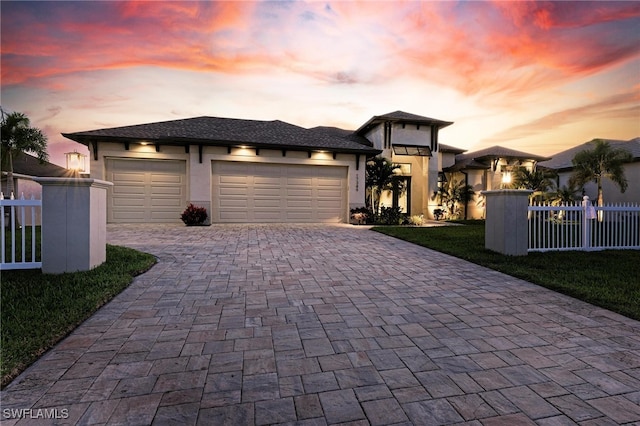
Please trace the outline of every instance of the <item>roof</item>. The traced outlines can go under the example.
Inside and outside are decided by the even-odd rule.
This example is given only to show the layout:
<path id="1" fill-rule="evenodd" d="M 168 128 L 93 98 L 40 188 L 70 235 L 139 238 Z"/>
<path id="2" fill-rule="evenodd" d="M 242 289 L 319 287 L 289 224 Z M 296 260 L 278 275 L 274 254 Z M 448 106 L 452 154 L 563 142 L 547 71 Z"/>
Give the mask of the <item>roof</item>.
<path id="1" fill-rule="evenodd" d="M 440 152 L 445 152 L 457 154 L 461 154 L 465 152 L 467 150 L 440 143 L 439 145 L 438 143 L 438 148 Z"/>
<path id="2" fill-rule="evenodd" d="M 307 129 L 278 120 L 268 121 L 237 119 L 204 116 L 192 118 L 95 130 L 70 133 L 63 133 L 63 136 L 88 146 L 92 141 L 133 142 L 149 142 L 161 145 L 184 145 L 195 144 L 225 146 L 250 145 L 261 148 L 300 150 L 309 150 L 318 149 L 360 154 L 374 155 L 380 152 L 368 145 L 364 145 L 336 132 Z"/>
<path id="3" fill-rule="evenodd" d="M 393 112 L 373 117 L 355 131 L 359 134 L 362 134 L 374 127 L 378 124 L 386 122 L 395 122 L 411 124 L 421 124 L 430 126 L 434 126 L 438 128 L 444 128 L 454 123 L 450 122 L 404 112 L 402 110 Z"/>
<path id="4" fill-rule="evenodd" d="M 42 177 L 67 177 L 72 176 L 72 172 L 67 169 L 49 162 L 41 162 L 38 158 L 26 153 L 23 153 L 13 160 L 13 173 L 17 175 L 35 176 Z"/>
<path id="5" fill-rule="evenodd" d="M 308 129 L 312 131 L 322 132 L 329 135 L 337 137 L 344 138 L 348 139 L 366 146 L 374 146 L 368 139 L 364 137 L 359 135 L 351 130 L 347 130 L 335 127 L 325 126 L 318 126 L 316 127 Z"/>
<path id="6" fill-rule="evenodd" d="M 456 155 L 456 159 L 454 165 L 445 169 L 444 171 L 451 172 L 466 169 L 486 169 L 490 168 L 490 161 L 499 158 L 508 158 L 528 160 L 541 161 L 547 160 L 550 158 L 498 146 L 493 146 L 488 148 L 468 153 L 460 154 Z"/>
<path id="7" fill-rule="evenodd" d="M 485 160 L 489 160 L 499 158 L 506 158 L 523 159 L 541 161 L 549 160 L 550 158 L 507 148 L 500 146 L 494 146 L 476 151 L 463 154 L 456 156 L 456 160 L 461 160 L 472 159 L 480 161 Z"/>
<path id="8" fill-rule="evenodd" d="M 592 149 L 595 139 L 594 140 L 587 142 L 556 154 L 548 161 L 540 162 L 538 165 L 542 167 L 561 171 L 564 170 L 569 170 L 573 168 L 573 164 L 572 161 L 576 154 L 582 151 Z M 621 148 L 629 151 L 632 155 L 635 161 L 640 161 L 640 136 L 627 141 L 610 139 L 602 139 L 610 144 L 612 148 Z"/>

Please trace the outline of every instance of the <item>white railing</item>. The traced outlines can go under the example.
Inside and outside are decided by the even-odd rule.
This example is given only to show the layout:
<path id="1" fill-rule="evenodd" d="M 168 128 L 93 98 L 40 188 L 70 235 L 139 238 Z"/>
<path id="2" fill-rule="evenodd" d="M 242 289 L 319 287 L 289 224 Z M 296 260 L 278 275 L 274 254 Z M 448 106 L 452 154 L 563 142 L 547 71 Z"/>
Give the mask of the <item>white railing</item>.
<path id="1" fill-rule="evenodd" d="M 43 267 L 40 258 L 40 254 L 37 250 L 36 236 L 37 230 L 37 218 L 42 206 L 42 200 L 25 200 L 23 195 L 18 201 L 11 195 L 10 199 L 5 199 L 4 194 L 0 192 L 0 243 L 1 247 L 0 260 L 0 270 L 23 269 L 35 269 Z M 30 234 L 30 246 L 27 245 L 27 234 Z M 16 242 L 16 236 L 20 237 L 18 246 Z"/>
<path id="2" fill-rule="evenodd" d="M 585 251 L 611 249 L 640 249 L 640 205 L 622 204 L 617 205 L 593 206 L 587 198 L 581 203 L 556 205 L 544 204 L 529 205 L 528 210 L 529 252 L 544 251 L 581 250 Z"/>

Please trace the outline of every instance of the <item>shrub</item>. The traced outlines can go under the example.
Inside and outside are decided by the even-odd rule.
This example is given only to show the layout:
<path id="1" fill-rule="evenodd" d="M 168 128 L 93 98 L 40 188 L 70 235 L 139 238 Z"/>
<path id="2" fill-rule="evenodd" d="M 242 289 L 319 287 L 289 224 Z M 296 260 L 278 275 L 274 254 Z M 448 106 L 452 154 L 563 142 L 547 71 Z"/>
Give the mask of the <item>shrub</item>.
<path id="1" fill-rule="evenodd" d="M 366 207 L 355 208 L 350 210 L 351 218 L 359 224 L 363 224 L 368 223 L 373 216 L 370 210 Z"/>
<path id="2" fill-rule="evenodd" d="M 401 207 L 382 207 L 380 211 L 379 219 L 379 223 L 387 225 L 399 225 L 403 223 L 405 219 L 405 215 L 401 211 Z"/>
<path id="3" fill-rule="evenodd" d="M 408 223 L 411 225 L 417 226 L 421 226 L 423 223 L 423 215 L 415 215 L 408 217 Z"/>
<path id="4" fill-rule="evenodd" d="M 207 208 L 195 206 L 191 203 L 190 203 L 181 215 L 181 219 L 187 226 L 202 225 L 206 220 L 208 216 L 206 209 Z"/>

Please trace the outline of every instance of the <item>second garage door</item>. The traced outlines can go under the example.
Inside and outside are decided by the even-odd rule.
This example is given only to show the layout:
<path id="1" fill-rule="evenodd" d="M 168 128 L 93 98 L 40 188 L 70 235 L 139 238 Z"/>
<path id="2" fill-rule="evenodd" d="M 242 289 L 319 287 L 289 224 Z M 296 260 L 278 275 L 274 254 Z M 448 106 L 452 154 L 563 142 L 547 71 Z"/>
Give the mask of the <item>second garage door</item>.
<path id="1" fill-rule="evenodd" d="M 106 163 L 106 176 L 114 185 L 109 191 L 107 211 L 108 223 L 149 223 L 180 222 L 180 215 L 186 205 L 186 165 L 185 161 L 164 160 L 117 159 L 108 159 Z"/>
<path id="2" fill-rule="evenodd" d="M 212 196 L 212 222 L 244 222 L 249 223 L 272 222 L 308 222 L 315 223 L 342 222 L 346 221 L 347 191 L 347 168 L 334 166 L 317 166 L 220 161 L 213 163 Z"/>

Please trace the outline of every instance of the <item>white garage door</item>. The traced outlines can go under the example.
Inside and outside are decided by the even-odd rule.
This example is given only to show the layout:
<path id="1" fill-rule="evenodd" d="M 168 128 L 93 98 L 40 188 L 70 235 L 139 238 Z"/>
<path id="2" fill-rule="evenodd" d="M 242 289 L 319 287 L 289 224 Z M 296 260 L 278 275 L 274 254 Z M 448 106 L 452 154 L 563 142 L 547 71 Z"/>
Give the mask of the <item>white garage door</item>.
<path id="1" fill-rule="evenodd" d="M 186 206 L 186 165 L 184 161 L 164 160 L 108 159 L 106 163 L 106 178 L 115 185 L 109 189 L 107 211 L 109 223 L 116 223 L 150 222 L 155 223 L 180 222 L 180 215 Z"/>
<path id="2" fill-rule="evenodd" d="M 239 162 L 221 162 L 213 162 L 212 195 L 212 222 L 245 222 L 249 223 L 272 222 L 344 222 L 346 218 L 347 194 L 347 167 L 317 166 Z"/>

